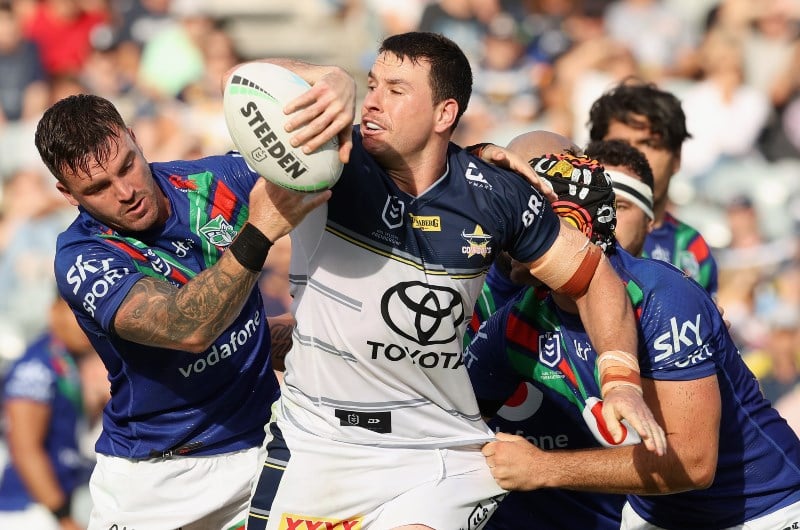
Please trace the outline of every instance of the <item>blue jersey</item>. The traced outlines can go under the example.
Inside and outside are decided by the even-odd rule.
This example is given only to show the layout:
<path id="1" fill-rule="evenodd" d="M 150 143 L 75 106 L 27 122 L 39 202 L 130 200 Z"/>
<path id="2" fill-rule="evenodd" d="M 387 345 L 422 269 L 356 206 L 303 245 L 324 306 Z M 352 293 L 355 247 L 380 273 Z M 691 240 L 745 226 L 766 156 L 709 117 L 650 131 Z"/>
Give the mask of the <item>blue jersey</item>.
<path id="1" fill-rule="evenodd" d="M 83 421 L 83 408 L 79 373 L 73 360 L 62 344 L 48 333 L 31 344 L 22 357 L 13 364 L 5 377 L 4 400 L 28 400 L 47 405 L 51 410 L 50 420 L 44 440 L 44 446 L 60 486 L 67 495 L 71 494 L 80 483 L 87 470 L 85 459 L 81 456 L 78 446 L 78 433 Z M 25 509 L 33 501 L 15 468 L 9 460 L 0 477 L 0 511 L 17 511 Z"/>
<path id="2" fill-rule="evenodd" d="M 642 256 L 664 261 L 672 264 L 699 283 L 710 295 L 716 296 L 718 288 L 718 274 L 716 262 L 707 243 L 698 231 L 666 212 L 662 225 L 650 232 L 646 238 Z"/>
<path id="3" fill-rule="evenodd" d="M 708 489 L 668 495 L 628 496 L 629 503 L 644 519 L 666 529 L 701 529 L 727 528 L 770 513 L 800 499 L 800 440 L 760 393 L 756 379 L 744 364 L 711 298 L 694 282 L 675 272 L 673 267 L 650 259 L 635 259 L 620 249 L 610 262 L 626 284 L 639 322 L 639 359 L 642 377 L 676 381 L 694 380 L 717 374 L 722 400 L 718 461 L 714 483 Z M 578 317 L 559 310 L 547 294 L 529 288 L 487 320 L 464 355 L 479 401 L 504 403 L 491 426 L 502 431 L 521 434 L 545 449 L 612 445 L 601 418 L 596 355 Z M 564 490 L 544 490 L 511 494 L 486 528 L 505 528 L 504 520 L 522 524 L 524 513 L 537 528 L 549 528 L 543 522 L 552 517 L 554 528 L 580 528 L 594 517 L 599 521 L 592 528 L 618 528 L 619 522 L 608 509 L 620 503 L 619 496 L 578 494 Z M 629 442 L 637 442 L 636 433 L 628 432 Z"/>
<path id="4" fill-rule="evenodd" d="M 406 194 L 364 149 L 356 127 L 353 151 L 329 202 L 313 212 L 292 232 L 292 279 L 294 283 L 296 327 L 292 349 L 287 356 L 285 388 L 281 401 L 288 411 L 284 416 L 300 428 L 349 443 L 402 447 L 463 446 L 487 441 L 492 435 L 480 416 L 461 357 L 463 335 L 488 267 L 500 250 L 506 249 L 521 262 L 533 261 L 549 250 L 558 235 L 560 219 L 538 192 L 518 175 L 486 163 L 454 145 L 448 148 L 446 173 L 419 197 Z"/>
<path id="5" fill-rule="evenodd" d="M 260 293 L 254 289 L 236 320 L 224 331 L 209 349 L 199 354 L 146 346 L 124 340 L 115 334 L 112 324 L 115 313 L 133 285 L 147 275 L 180 287 L 217 261 L 248 218 L 247 198 L 258 176 L 250 170 L 240 156 L 231 154 L 198 160 L 150 164 L 154 179 L 170 201 L 171 213 L 165 225 L 136 239 L 114 232 L 83 211 L 58 240 L 55 267 L 56 278 L 60 293 L 69 303 L 108 370 L 112 397 L 104 410 L 103 431 L 95 447 L 99 453 L 130 458 L 146 458 L 170 451 L 192 455 L 217 454 L 257 446 L 262 442 L 270 408 L 279 391 L 269 358 L 270 337 Z"/>

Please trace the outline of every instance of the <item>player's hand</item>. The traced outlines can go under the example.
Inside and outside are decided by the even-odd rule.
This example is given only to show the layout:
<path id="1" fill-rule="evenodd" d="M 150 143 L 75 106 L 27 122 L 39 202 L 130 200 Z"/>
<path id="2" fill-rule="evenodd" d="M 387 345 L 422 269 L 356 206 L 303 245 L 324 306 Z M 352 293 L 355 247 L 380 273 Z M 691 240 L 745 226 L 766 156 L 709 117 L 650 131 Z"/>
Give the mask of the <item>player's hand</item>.
<path id="1" fill-rule="evenodd" d="M 348 161 L 352 146 L 352 128 L 355 118 L 356 83 L 353 77 L 343 69 L 336 67 L 329 67 L 327 72 L 316 81 L 308 91 L 289 102 L 284 108 L 284 112 L 292 117 L 288 120 L 285 128 L 287 132 L 298 131 L 290 139 L 291 145 L 295 147 L 302 146 L 303 153 L 311 153 L 337 135 L 339 142 L 339 158 L 344 164 Z"/>
<path id="2" fill-rule="evenodd" d="M 483 445 L 482 451 L 492 475 L 501 488 L 514 491 L 530 491 L 546 485 L 538 479 L 543 478 L 537 464 L 540 458 L 544 456 L 544 452 L 524 438 L 520 436 L 497 432 L 495 441 Z"/>
<path id="3" fill-rule="evenodd" d="M 249 214 L 248 221 L 262 232 L 272 243 L 288 233 L 303 220 L 308 213 L 328 200 L 331 196 L 332 192 L 328 190 L 316 193 L 306 193 L 292 191 L 261 178 L 250 192 Z"/>
<path id="4" fill-rule="evenodd" d="M 547 199 L 551 202 L 559 199 L 550 182 L 539 177 L 530 166 L 527 160 L 519 154 L 499 146 L 492 144 L 488 144 L 481 150 L 481 159 L 485 161 L 516 172 L 524 177 Z"/>
<path id="5" fill-rule="evenodd" d="M 84 530 L 84 527 L 78 524 L 72 517 L 67 517 L 59 520 L 59 526 L 60 530 Z"/>
<path id="6" fill-rule="evenodd" d="M 603 398 L 602 415 L 614 442 L 622 442 L 625 430 L 620 420 L 625 419 L 632 428 L 639 434 L 647 449 L 662 457 L 666 452 L 666 437 L 664 431 L 655 420 L 651 410 L 645 402 L 640 391 L 631 386 L 623 385 L 612 388 Z"/>

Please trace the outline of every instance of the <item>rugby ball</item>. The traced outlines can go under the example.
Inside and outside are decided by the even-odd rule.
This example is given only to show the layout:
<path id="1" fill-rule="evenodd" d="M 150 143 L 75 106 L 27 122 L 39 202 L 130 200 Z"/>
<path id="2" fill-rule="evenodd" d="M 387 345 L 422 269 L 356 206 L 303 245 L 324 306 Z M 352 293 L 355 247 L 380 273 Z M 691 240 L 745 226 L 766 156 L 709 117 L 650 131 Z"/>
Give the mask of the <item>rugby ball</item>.
<path id="1" fill-rule="evenodd" d="M 302 192 L 314 192 L 331 188 L 341 176 L 342 166 L 338 156 L 339 142 L 335 137 L 310 154 L 306 154 L 299 148 L 292 147 L 288 139 L 297 132 L 287 133 L 284 127 L 290 116 L 282 112 L 286 104 L 309 89 L 310 85 L 299 76 L 287 69 L 270 63 L 247 63 L 235 68 L 226 82 L 223 95 L 223 111 L 227 127 L 235 146 L 251 168 L 267 180 L 292 190 Z"/>

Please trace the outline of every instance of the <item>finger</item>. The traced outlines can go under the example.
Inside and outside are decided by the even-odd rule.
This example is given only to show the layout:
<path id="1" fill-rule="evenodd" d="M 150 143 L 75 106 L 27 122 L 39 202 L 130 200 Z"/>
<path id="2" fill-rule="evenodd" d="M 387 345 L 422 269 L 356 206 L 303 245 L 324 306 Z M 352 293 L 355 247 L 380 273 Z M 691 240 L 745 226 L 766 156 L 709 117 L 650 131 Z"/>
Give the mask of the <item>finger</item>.
<path id="1" fill-rule="evenodd" d="M 495 452 L 495 450 L 496 442 L 489 442 L 482 447 L 481 451 L 484 456 L 488 459 L 488 458 L 493 456 Z"/>
<path id="2" fill-rule="evenodd" d="M 602 414 L 609 432 L 614 443 L 619 443 L 623 440 L 624 434 L 624 428 L 618 418 L 615 410 L 613 407 L 604 405 L 602 409 Z M 638 428 L 636 432 L 640 432 Z"/>
<path id="3" fill-rule="evenodd" d="M 349 162 L 349 158 L 353 148 L 352 133 L 351 128 L 345 128 L 340 132 L 338 136 L 339 140 L 339 158 L 342 163 L 345 164 Z"/>
<path id="4" fill-rule="evenodd" d="M 520 439 L 521 437 L 517 435 L 514 435 L 502 432 L 496 432 L 496 440 L 499 441 L 510 442 L 514 442 Z M 497 442 L 492 442 L 495 443 Z"/>

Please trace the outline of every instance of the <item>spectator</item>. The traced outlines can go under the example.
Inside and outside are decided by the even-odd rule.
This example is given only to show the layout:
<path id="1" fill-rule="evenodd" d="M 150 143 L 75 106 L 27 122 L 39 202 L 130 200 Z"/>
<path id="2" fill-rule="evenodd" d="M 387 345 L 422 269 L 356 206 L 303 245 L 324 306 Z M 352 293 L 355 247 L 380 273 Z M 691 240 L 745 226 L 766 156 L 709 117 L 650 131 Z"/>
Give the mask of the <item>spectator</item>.
<path id="1" fill-rule="evenodd" d="M 38 530 L 77 530 L 81 528 L 74 518 L 71 505 L 71 496 L 86 476 L 87 463 L 81 455 L 79 446 L 81 427 L 85 428 L 80 376 L 76 363 L 80 358 L 96 354 L 65 301 L 57 296 L 50 309 L 47 330 L 9 370 L 4 388 L 3 412 L 6 425 L 6 438 L 11 458 L 0 476 L 0 528 L 34 528 Z"/>

